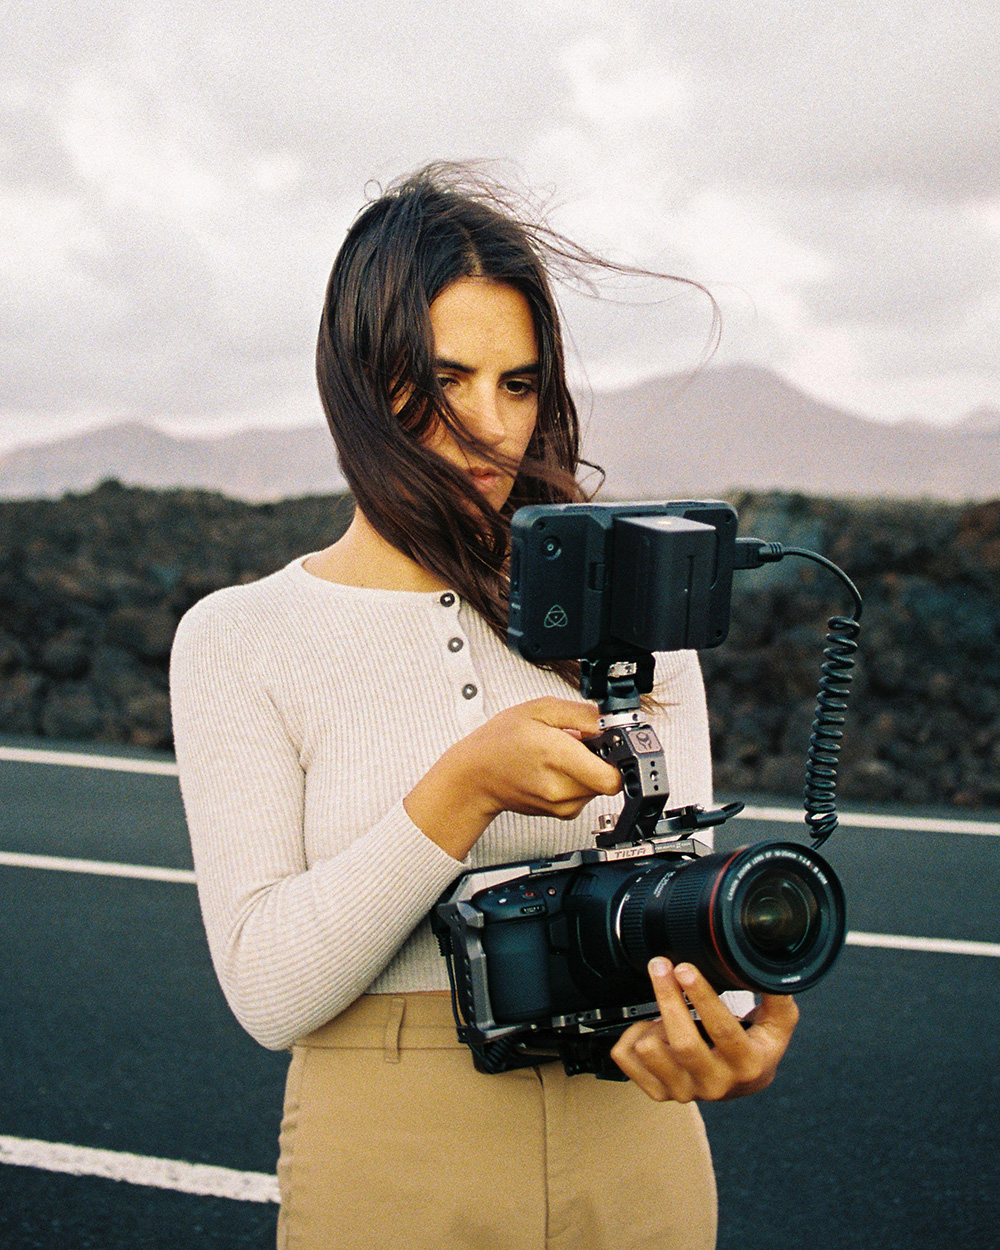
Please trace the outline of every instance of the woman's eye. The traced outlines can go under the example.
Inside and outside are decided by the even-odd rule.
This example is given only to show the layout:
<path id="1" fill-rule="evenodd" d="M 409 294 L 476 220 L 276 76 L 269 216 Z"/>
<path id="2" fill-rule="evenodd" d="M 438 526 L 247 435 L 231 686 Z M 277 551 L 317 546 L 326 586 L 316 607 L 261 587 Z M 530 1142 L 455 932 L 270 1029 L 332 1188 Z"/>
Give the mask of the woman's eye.
<path id="1" fill-rule="evenodd" d="M 443 375 L 438 377 L 438 383 L 442 390 L 447 389 L 448 387 L 457 383 L 457 379 L 452 376 L 445 376 Z"/>
<path id="2" fill-rule="evenodd" d="M 509 393 L 516 397 L 526 396 L 534 393 L 536 388 L 534 382 L 526 379 L 511 379 L 506 382 L 506 388 Z"/>

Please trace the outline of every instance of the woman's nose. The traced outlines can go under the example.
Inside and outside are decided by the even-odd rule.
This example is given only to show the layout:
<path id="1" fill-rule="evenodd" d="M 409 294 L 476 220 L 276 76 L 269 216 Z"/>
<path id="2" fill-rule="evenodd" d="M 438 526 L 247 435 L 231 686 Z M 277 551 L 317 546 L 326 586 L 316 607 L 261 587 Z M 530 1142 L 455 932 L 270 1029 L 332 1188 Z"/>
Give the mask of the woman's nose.
<path id="1" fill-rule="evenodd" d="M 484 443 L 492 447 L 498 447 L 506 438 L 506 430 L 498 396 L 494 392 L 478 394 L 471 398 L 470 409 L 464 416 L 473 434 Z"/>

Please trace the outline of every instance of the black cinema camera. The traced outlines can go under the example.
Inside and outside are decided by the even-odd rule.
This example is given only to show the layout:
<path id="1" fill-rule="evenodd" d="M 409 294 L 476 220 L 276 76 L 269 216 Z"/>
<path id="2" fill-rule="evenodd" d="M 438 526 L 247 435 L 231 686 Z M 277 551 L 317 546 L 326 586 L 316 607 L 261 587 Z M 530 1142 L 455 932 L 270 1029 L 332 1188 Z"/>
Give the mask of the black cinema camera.
<path id="1" fill-rule="evenodd" d="M 695 806 L 664 811 L 670 790 L 662 747 L 643 715 L 640 697 L 653 689 L 654 651 L 718 646 L 728 635 L 732 572 L 795 554 L 815 560 L 840 576 L 855 597 L 855 616 L 832 618 L 806 772 L 806 819 L 819 845 L 834 831 L 836 766 L 861 605 L 857 590 L 841 571 L 817 553 L 736 536 L 737 514 L 726 502 L 699 502 L 536 506 L 520 509 L 513 518 L 508 644 L 529 660 L 579 659 L 581 694 L 599 702 L 601 733 L 586 744 L 622 772 L 624 801 L 619 817 L 596 831 L 596 846 L 546 860 L 505 864 L 466 873 L 444 893 L 431 915 L 448 966 L 459 1037 L 470 1045 L 477 1069 L 490 1073 L 560 1057 L 567 1070 L 624 1080 L 608 1053 L 629 1023 L 658 1015 L 645 965 L 654 954 L 696 965 L 715 988 L 794 994 L 814 984 L 831 968 L 845 940 L 845 908 L 842 888 L 831 868 L 814 850 L 795 843 L 769 842 L 714 855 L 704 832 L 742 811 L 740 802 L 710 811 Z"/>

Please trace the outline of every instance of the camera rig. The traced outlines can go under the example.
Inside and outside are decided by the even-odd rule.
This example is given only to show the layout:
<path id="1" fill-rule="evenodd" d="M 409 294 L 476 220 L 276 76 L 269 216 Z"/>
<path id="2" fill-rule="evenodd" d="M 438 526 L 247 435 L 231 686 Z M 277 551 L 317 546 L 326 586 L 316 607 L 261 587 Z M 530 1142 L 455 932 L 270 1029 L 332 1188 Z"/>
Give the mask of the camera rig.
<path id="1" fill-rule="evenodd" d="M 814 850 L 836 830 L 836 769 L 861 608 L 860 595 L 846 574 L 818 553 L 737 536 L 734 508 L 717 500 L 614 505 L 549 505 L 520 509 L 513 519 L 508 644 L 529 660 L 579 659 L 581 695 L 598 702 L 600 733 L 585 744 L 622 773 L 623 804 L 619 817 L 602 819 L 593 846 L 554 858 L 501 865 L 465 873 L 440 899 L 430 917 L 449 970 L 456 1026 L 481 1071 L 492 1073 L 561 1057 L 567 1072 L 624 1080 L 609 1050 L 631 1022 L 659 1014 L 644 966 L 654 953 L 694 962 L 716 988 L 792 993 L 808 988 L 830 969 L 842 946 L 846 927 L 843 892 L 833 870 Z M 832 618 L 806 767 L 805 818 L 815 839 L 812 849 L 793 843 L 763 843 L 728 854 L 713 854 L 709 831 L 744 810 L 739 802 L 708 810 L 695 805 L 666 809 L 670 789 L 663 749 L 641 705 L 654 686 L 654 651 L 717 646 L 728 634 L 732 575 L 794 554 L 816 561 L 839 576 L 854 596 L 854 616 Z"/>

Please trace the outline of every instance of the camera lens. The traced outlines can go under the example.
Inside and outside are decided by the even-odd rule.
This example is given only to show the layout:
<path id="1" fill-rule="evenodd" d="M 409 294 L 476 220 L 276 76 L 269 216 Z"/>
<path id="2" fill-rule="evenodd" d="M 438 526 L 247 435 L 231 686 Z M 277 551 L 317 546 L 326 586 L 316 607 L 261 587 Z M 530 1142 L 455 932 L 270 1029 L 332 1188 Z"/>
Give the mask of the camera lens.
<path id="1" fill-rule="evenodd" d="M 717 989 L 751 989 L 763 992 L 792 993 L 808 988 L 829 970 L 842 948 L 847 923 L 842 887 L 828 864 L 817 853 L 793 843 L 765 843 L 726 854 L 716 854 L 692 860 L 647 863 L 619 894 L 614 929 L 623 957 L 634 972 L 643 969 L 651 956 L 659 954 L 695 964 Z"/>
<path id="2" fill-rule="evenodd" d="M 815 893 L 806 882 L 780 872 L 771 871 L 758 880 L 748 892 L 741 909 L 741 922 L 748 941 L 754 948 L 770 958 L 787 958 L 801 951 L 810 934 L 814 934 L 818 905 Z"/>

